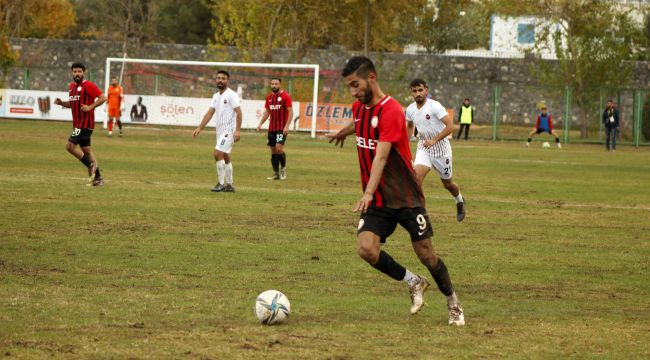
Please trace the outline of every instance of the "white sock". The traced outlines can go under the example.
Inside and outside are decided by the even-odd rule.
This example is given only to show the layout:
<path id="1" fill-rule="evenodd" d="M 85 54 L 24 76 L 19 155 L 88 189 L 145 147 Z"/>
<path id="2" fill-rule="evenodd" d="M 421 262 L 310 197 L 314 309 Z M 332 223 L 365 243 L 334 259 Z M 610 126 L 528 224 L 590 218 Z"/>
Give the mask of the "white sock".
<path id="1" fill-rule="evenodd" d="M 458 203 L 463 202 L 463 198 L 460 192 L 459 192 L 457 196 L 454 196 L 454 197 L 456 201 L 456 203 Z"/>
<path id="2" fill-rule="evenodd" d="M 226 168 L 225 162 L 224 160 L 220 160 L 216 162 L 216 164 L 217 176 L 219 184 L 224 184 L 225 172 L 225 166 Z"/>
<path id="3" fill-rule="evenodd" d="M 448 307 L 451 307 L 455 305 L 458 305 L 459 303 L 457 296 L 455 292 L 453 292 L 452 295 L 448 296 L 446 296 L 447 300 Z"/>
<path id="4" fill-rule="evenodd" d="M 233 183 L 233 171 L 232 162 L 231 162 L 225 165 L 225 175 L 226 183 L 232 185 Z"/>
<path id="5" fill-rule="evenodd" d="M 419 276 L 416 275 L 411 272 L 407 269 L 406 270 L 406 271 L 403 281 L 407 282 L 408 285 L 411 286 L 415 285 L 419 279 Z"/>

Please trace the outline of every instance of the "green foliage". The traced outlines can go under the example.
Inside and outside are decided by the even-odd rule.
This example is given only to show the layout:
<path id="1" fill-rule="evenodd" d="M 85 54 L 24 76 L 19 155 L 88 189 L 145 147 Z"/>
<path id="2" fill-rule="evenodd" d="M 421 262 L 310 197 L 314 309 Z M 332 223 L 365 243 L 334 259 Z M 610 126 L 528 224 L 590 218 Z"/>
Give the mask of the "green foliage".
<path id="1" fill-rule="evenodd" d="M 423 46 L 429 52 L 442 52 L 449 49 L 473 49 L 487 46 L 489 39 L 489 10 L 483 3 L 469 0 L 438 0 L 436 9 L 430 3 L 423 7 L 421 13 L 417 18 L 415 29 L 408 38 L 410 43 Z"/>
<path id="2" fill-rule="evenodd" d="M 164 42 L 171 42 L 181 44 L 207 44 L 214 31 L 211 25 L 212 18 L 208 4 L 203 1 L 165 0 L 157 1 L 159 9 L 157 17 L 155 21 L 156 33 L 155 41 Z"/>
<path id="3" fill-rule="evenodd" d="M 355 238 L 358 215 L 350 211 L 361 195 L 358 162 L 353 138 L 340 150 L 327 142 L 292 133 L 285 147 L 290 172 L 287 181 L 265 181 L 271 170 L 265 134 L 245 132 L 232 151 L 236 194 L 216 194 L 208 191 L 214 184 L 213 133 L 207 130 L 194 140 L 190 129 L 127 127 L 125 137 L 108 139 L 97 128 L 92 145 L 107 183 L 101 188 L 85 187 L 87 170 L 62 147 L 71 123 L 43 121 L 0 121 L 0 212 L 0 340 L 2 354 L 9 359 L 75 358 L 158 359 L 477 359 L 562 359 L 566 358 L 645 359 L 650 357 L 648 260 L 650 256 L 647 239 L 650 193 L 641 188 L 649 182 L 650 148 L 606 154 L 600 146 L 574 145 L 561 150 L 523 149 L 520 143 L 473 142 L 470 146 L 454 145 L 454 175 L 469 203 L 467 219 L 456 223 L 454 201 L 433 173 L 424 180 L 424 191 L 431 220 L 435 227 L 434 246 L 445 261 L 466 314 L 466 328 L 448 327 L 445 300 L 413 252 L 408 234 L 399 227 L 384 247 L 397 261 L 432 281 L 432 290 L 425 293 L 426 305 L 418 315 L 409 315 L 410 299 L 406 285 L 377 272 L 356 255 Z M 252 312 L 256 294 L 273 287 L 286 293 L 292 303 L 292 314 L 287 323 L 276 327 L 260 326 Z"/>
<path id="4" fill-rule="evenodd" d="M 339 0 L 309 0 L 305 1 L 289 0 L 274 0 L 262 2 L 251 0 L 225 0 L 211 6 L 215 31 L 212 42 L 212 47 L 227 46 L 262 50 L 261 57 L 268 61 L 272 47 L 296 48 L 296 61 L 300 62 L 308 49 L 325 48 L 335 45 L 341 45 L 350 50 L 360 50 L 364 49 L 366 18 L 370 23 L 369 51 L 401 51 L 405 45 L 426 42 L 439 37 L 433 19 L 436 9 L 426 0 L 418 0 L 407 2 L 398 2 L 390 0 L 370 0 L 370 9 L 367 1 Z M 472 14 L 447 26 L 458 31 L 446 38 L 454 36 L 453 47 L 460 41 L 464 47 L 470 47 L 474 44 L 486 43 L 485 28 L 477 25 L 486 23 L 484 14 L 480 13 L 479 7 L 468 1 L 463 2 Z M 465 7 L 454 4 L 454 11 Z"/>

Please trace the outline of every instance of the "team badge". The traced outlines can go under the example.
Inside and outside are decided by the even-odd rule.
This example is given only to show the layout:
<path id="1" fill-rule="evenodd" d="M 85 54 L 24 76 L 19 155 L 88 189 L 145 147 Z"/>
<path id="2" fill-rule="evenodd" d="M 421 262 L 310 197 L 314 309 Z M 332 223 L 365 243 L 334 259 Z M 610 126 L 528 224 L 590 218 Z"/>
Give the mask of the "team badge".
<path id="1" fill-rule="evenodd" d="M 430 115 L 428 114 L 426 114 L 425 118 L 428 120 L 430 120 Z"/>
<path id="2" fill-rule="evenodd" d="M 446 159 L 446 164 L 449 164 L 449 159 Z"/>
<path id="3" fill-rule="evenodd" d="M 79 93 L 82 89 L 82 87 L 80 86 L 79 87 L 78 85 L 77 90 Z"/>
<path id="4" fill-rule="evenodd" d="M 225 98 L 224 100 L 224 104 L 227 104 L 227 100 Z"/>
<path id="5" fill-rule="evenodd" d="M 282 99 L 279 95 L 277 98 L 277 101 L 282 101 Z"/>
<path id="6" fill-rule="evenodd" d="M 375 128 L 378 126 L 378 122 L 379 120 L 377 116 L 373 116 L 371 120 L 371 125 L 374 129 Z"/>

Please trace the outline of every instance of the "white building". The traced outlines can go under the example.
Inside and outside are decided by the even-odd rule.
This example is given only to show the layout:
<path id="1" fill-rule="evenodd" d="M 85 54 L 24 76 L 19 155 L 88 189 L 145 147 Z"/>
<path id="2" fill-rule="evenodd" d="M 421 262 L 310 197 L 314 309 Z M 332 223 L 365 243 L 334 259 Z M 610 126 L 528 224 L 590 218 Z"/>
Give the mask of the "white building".
<path id="1" fill-rule="evenodd" d="M 545 45 L 539 42 L 542 33 L 548 31 L 552 33 L 566 34 L 564 27 L 559 23 L 551 23 L 545 19 L 533 16 L 509 17 L 504 17 L 497 15 L 491 16 L 490 37 L 490 42 L 489 51 L 496 53 L 500 53 L 505 55 L 510 54 L 514 57 L 521 57 L 525 52 L 530 51 L 537 45 L 537 53 L 544 58 L 552 59 L 556 58 L 554 44 L 549 40 Z M 562 39 L 564 45 L 564 35 Z"/>

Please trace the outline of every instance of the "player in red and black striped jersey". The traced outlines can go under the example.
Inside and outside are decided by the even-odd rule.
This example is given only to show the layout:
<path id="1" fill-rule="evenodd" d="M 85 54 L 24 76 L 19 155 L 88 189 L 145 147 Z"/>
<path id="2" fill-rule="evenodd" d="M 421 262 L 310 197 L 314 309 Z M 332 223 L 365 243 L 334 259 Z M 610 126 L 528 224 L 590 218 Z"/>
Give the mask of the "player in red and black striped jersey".
<path id="1" fill-rule="evenodd" d="M 270 180 L 282 180 L 286 179 L 286 154 L 284 151 L 284 145 L 286 141 L 291 121 L 293 117 L 292 100 L 288 93 L 281 89 L 281 78 L 272 78 L 270 84 L 272 92 L 267 96 L 265 104 L 265 110 L 256 131 L 260 131 L 263 124 L 270 118 L 267 144 L 270 148 L 271 152 L 271 161 L 274 173 L 273 177 L 267 178 Z"/>
<path id="2" fill-rule="evenodd" d="M 404 113 L 401 106 L 397 101 L 383 93 L 377 81 L 377 73 L 371 60 L 365 57 L 358 56 L 350 59 L 343 70 L 342 75 L 353 96 L 358 100 L 351 106 L 354 121 L 336 133 L 328 136 L 342 146 L 346 136 L 355 133 L 364 194 L 353 209 L 362 213 L 357 232 L 357 246 L 359 255 L 375 268 L 396 280 L 405 281 L 409 286 L 412 301 L 411 314 L 417 313 L 423 305 L 423 293 L 430 284 L 424 277 L 413 274 L 380 248 L 399 223 L 410 233 L 412 245 L 421 262 L 426 266 L 440 290 L 447 298 L 450 325 L 464 325 L 464 316 L 444 262 L 433 250 L 431 239 L 433 232 L 425 207 L 425 200 L 413 168 Z"/>
<path id="3" fill-rule="evenodd" d="M 71 67 L 74 82 L 70 83 L 69 88 L 69 97 L 67 101 L 63 101 L 59 98 L 55 99 L 54 103 L 71 109 L 73 118 L 73 130 L 68 140 L 66 147 L 67 151 L 78 159 L 87 167 L 91 185 L 98 186 L 103 184 L 103 179 L 95 157 L 91 148 L 91 136 L 94 129 L 95 122 L 94 109 L 105 102 L 106 98 L 94 83 L 84 79 L 85 67 L 82 63 L 74 63 Z"/>

